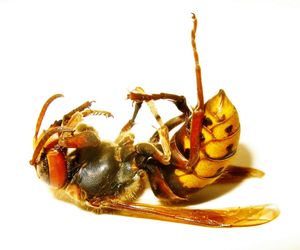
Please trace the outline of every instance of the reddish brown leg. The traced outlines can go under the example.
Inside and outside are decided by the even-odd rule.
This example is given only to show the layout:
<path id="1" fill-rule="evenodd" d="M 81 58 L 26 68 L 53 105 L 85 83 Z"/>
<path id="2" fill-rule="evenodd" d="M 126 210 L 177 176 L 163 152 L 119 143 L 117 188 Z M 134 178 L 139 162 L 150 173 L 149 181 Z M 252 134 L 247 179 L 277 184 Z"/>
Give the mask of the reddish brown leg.
<path id="1" fill-rule="evenodd" d="M 77 148 L 94 147 L 98 146 L 100 144 L 100 140 L 96 133 L 97 132 L 91 131 L 82 131 L 84 132 L 80 132 L 77 134 L 65 136 L 62 135 L 60 139 L 59 140 L 59 145 L 63 147 L 70 148 Z"/>
<path id="2" fill-rule="evenodd" d="M 81 105 L 80 107 L 73 110 L 76 110 L 71 117 L 67 118 L 67 126 L 72 128 L 75 130 L 71 133 L 65 133 L 60 135 L 58 144 L 63 147 L 70 148 L 75 148 L 94 147 L 100 144 L 100 139 L 95 129 L 83 123 L 81 123 L 84 117 L 90 115 L 103 115 L 107 117 L 111 117 L 112 116 L 109 112 L 105 111 L 93 110 L 86 110 L 78 111 L 86 105 Z M 73 112 L 72 110 L 67 116 Z"/>
<path id="3" fill-rule="evenodd" d="M 144 101 L 148 102 L 153 100 L 166 99 L 172 101 L 180 111 L 182 111 L 187 117 L 191 114 L 190 142 L 190 154 L 188 162 L 187 168 L 191 168 L 198 161 L 200 146 L 200 140 L 201 136 L 202 126 L 204 115 L 204 101 L 202 84 L 201 69 L 195 40 L 196 36 L 197 22 L 196 16 L 193 14 L 192 19 L 193 17 L 194 25 L 191 34 L 192 45 L 194 54 L 195 66 L 196 77 L 197 91 L 197 105 L 191 113 L 187 105 L 184 97 L 166 93 L 156 94 L 149 95 L 139 91 L 135 92 L 131 92 L 128 96 L 129 99 L 140 102 Z M 178 118 L 181 120 L 175 118 L 166 123 L 167 128 L 175 126 L 183 122 L 182 117 Z M 158 132 L 156 132 L 151 138 L 150 142 L 158 142 Z M 156 112 L 151 112 L 154 114 Z"/>
<path id="4" fill-rule="evenodd" d="M 196 40 L 195 42 L 196 37 L 197 23 L 197 19 L 195 15 L 195 14 L 192 13 L 193 23 L 193 28 L 191 32 L 191 39 L 193 51 L 194 52 L 195 68 L 196 75 L 197 91 L 198 102 L 197 107 L 198 107 L 203 110 L 204 108 L 204 104 L 203 89 L 202 84 L 201 69 L 199 61 L 199 58 L 196 46 Z"/>
<path id="5" fill-rule="evenodd" d="M 190 143 L 190 148 L 189 167 L 192 167 L 198 160 L 200 148 L 200 140 L 202 128 L 202 124 L 204 116 L 204 101 L 202 84 L 201 69 L 195 40 L 197 27 L 197 20 L 196 16 L 192 13 L 192 19 L 193 17 L 194 24 L 193 28 L 191 32 L 191 38 L 194 55 L 195 65 L 196 78 L 197 88 L 197 96 L 198 102 L 196 108 L 193 110 L 191 122 Z"/>
<path id="6" fill-rule="evenodd" d="M 161 148 L 159 148 L 155 145 L 151 143 L 146 142 L 135 145 L 135 150 L 139 153 L 149 157 L 152 157 L 161 163 L 165 165 L 169 164 L 171 156 L 169 137 L 169 133 L 168 129 L 163 122 L 157 110 L 153 100 L 148 100 L 146 102 L 151 112 L 160 126 L 157 130 L 157 131 L 159 135 Z M 141 94 L 145 94 L 143 89 L 141 87 L 137 87 L 135 90 L 136 92 Z M 141 101 L 138 101 L 138 103 L 142 103 L 142 99 Z"/>
<path id="7" fill-rule="evenodd" d="M 156 161 L 149 160 L 145 163 L 143 163 L 141 167 L 146 171 L 152 191 L 159 200 L 162 201 L 166 203 L 174 203 L 179 202 L 186 201 L 186 199 L 175 194 L 169 186 L 164 177 Z"/>
<path id="8" fill-rule="evenodd" d="M 41 135 L 37 144 L 35 147 L 33 155 L 31 161 L 30 159 L 30 163 L 31 165 L 35 165 L 37 164 L 37 160 L 43 148 L 49 139 L 55 134 L 60 133 L 60 134 L 63 133 L 69 132 L 70 134 L 73 130 L 69 128 L 65 127 L 55 127 L 49 129 Z"/>
<path id="9" fill-rule="evenodd" d="M 75 113 L 79 113 L 84 117 L 90 115 L 103 115 L 107 117 L 112 117 L 112 115 L 110 112 L 99 110 L 94 110 L 86 109 L 90 107 L 93 102 L 94 101 L 87 101 L 78 107 L 74 109 L 65 115 L 64 116 L 62 121 L 59 121 L 53 124 L 51 127 L 57 127 L 61 125 L 63 126 L 67 126 L 70 122 L 71 118 L 74 118 Z M 48 99 L 43 106 L 41 110 L 37 121 L 36 126 L 34 137 L 34 145 L 38 139 L 38 134 L 45 114 L 50 104 L 56 99 L 64 96 L 61 94 L 55 94 Z"/>
<path id="10" fill-rule="evenodd" d="M 146 102 L 150 101 L 161 100 L 167 100 L 173 102 L 179 111 L 180 111 L 188 116 L 192 113 L 187 105 L 186 98 L 183 96 L 181 96 L 173 94 L 165 93 L 153 94 L 149 94 L 137 92 L 133 91 L 134 92 L 130 92 L 127 97 L 131 100 L 137 102 L 141 102 L 146 101 Z"/>
<path id="11" fill-rule="evenodd" d="M 104 116 L 108 118 L 113 116 L 110 112 L 101 110 L 97 110 L 89 109 L 92 104 L 95 101 L 87 101 L 83 103 L 83 104 L 72 110 L 68 113 L 64 115 L 62 124 L 65 125 L 71 124 L 70 123 L 70 121 L 78 116 L 77 115 L 77 114 L 81 114 L 82 117 L 84 117 L 92 115 L 100 115 Z"/>
<path id="12" fill-rule="evenodd" d="M 120 132 L 120 136 L 121 135 L 125 133 L 126 133 L 131 130 L 131 129 L 134 125 L 135 124 L 135 120 L 140 109 L 142 105 L 142 102 L 135 102 L 134 107 L 134 111 L 132 117 L 123 127 Z"/>
<path id="13" fill-rule="evenodd" d="M 168 165 L 170 162 L 170 154 L 166 154 L 153 144 L 151 143 L 143 142 L 145 143 L 139 143 L 135 145 L 135 149 L 137 153 L 150 157 L 152 157 L 156 160 L 164 165 Z"/>
<path id="14" fill-rule="evenodd" d="M 248 167 L 234 166 L 230 165 L 232 166 L 228 166 L 224 172 L 222 174 L 215 182 L 216 184 L 219 183 L 235 183 L 243 181 L 244 179 L 253 177 L 256 178 L 260 178 L 264 176 L 264 172 L 258 169 Z"/>
<path id="15" fill-rule="evenodd" d="M 37 121 L 34 139 L 34 152 L 29 164 L 36 166 L 39 160 L 39 156 L 44 148 L 58 143 L 60 146 L 68 148 L 74 148 L 93 147 L 99 145 L 100 140 L 95 130 L 88 126 L 81 123 L 84 117 L 91 115 L 103 115 L 107 117 L 113 116 L 108 111 L 92 110 L 88 109 L 93 102 L 86 102 L 65 115 L 63 119 L 55 122 L 45 131 L 38 137 L 39 132 L 42 121 L 49 105 L 56 99 L 64 95 L 57 94 L 50 97 L 43 106 Z M 60 160 L 62 155 L 60 151 L 54 149 L 48 153 L 48 162 L 53 166 L 63 167 L 64 163 Z M 59 179 L 54 181 L 57 185 L 63 183 L 61 176 L 59 176 Z M 53 135 L 58 135 L 59 139 L 55 139 Z"/>
<path id="16" fill-rule="evenodd" d="M 135 120 L 140 109 L 142 105 L 142 102 L 136 102 L 134 105 L 134 111 L 132 117 L 122 128 L 116 140 L 115 141 L 116 144 L 120 145 L 121 150 L 121 154 L 120 157 L 125 159 L 127 155 L 128 155 L 135 151 L 134 146 L 134 134 L 130 133 L 130 131 L 134 125 L 135 124 Z"/>
<path id="17" fill-rule="evenodd" d="M 168 129 L 170 131 L 179 125 L 183 123 L 186 119 L 186 118 L 185 114 L 182 114 L 182 115 L 175 117 L 171 119 L 164 124 Z M 151 139 L 150 137 L 150 142 L 153 143 L 158 143 L 159 141 L 159 135 L 157 131 L 152 135 Z"/>
<path id="18" fill-rule="evenodd" d="M 90 107 L 94 101 L 88 101 L 86 102 L 74 109 L 68 113 L 64 115 L 62 124 L 65 125 L 66 125 L 75 113 L 84 111 L 86 109 Z"/>

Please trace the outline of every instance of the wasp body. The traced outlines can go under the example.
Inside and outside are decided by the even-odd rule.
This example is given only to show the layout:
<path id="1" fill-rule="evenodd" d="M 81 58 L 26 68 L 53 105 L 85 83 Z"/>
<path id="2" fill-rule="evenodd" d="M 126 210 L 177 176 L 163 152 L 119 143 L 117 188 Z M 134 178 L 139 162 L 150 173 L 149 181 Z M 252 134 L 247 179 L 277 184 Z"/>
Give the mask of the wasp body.
<path id="1" fill-rule="evenodd" d="M 56 196 L 64 200 L 74 203 L 83 208 L 97 212 L 115 212 L 125 215 L 150 218 L 205 226 L 226 227 L 259 225 L 273 220 L 278 214 L 278 210 L 270 205 L 264 205 L 241 208 L 232 208 L 216 210 L 190 209 L 171 207 L 166 204 L 188 201 L 191 194 L 211 184 L 221 182 L 231 182 L 238 178 L 244 178 L 252 176 L 261 177 L 264 173 L 255 169 L 229 165 L 237 149 L 240 132 L 240 125 L 237 111 L 223 90 L 205 103 L 203 97 L 201 72 L 195 40 L 197 25 L 197 19 L 193 13 L 194 26 L 191 33 L 196 68 L 197 92 L 198 102 L 194 109 L 187 106 L 185 97 L 166 93 L 148 94 L 140 87 L 129 93 L 127 97 L 135 103 L 133 116 L 122 128 L 118 137 L 114 142 L 102 141 L 94 128 L 84 123 L 84 117 L 91 115 L 104 115 L 108 117 L 112 116 L 109 112 L 90 109 L 92 102 L 86 102 L 69 112 L 39 135 L 40 127 L 47 108 L 52 101 L 62 96 L 58 94 L 49 98 L 44 105 L 37 122 L 34 140 L 34 152 L 30 162 L 36 169 L 38 176 L 51 185 Z M 130 131 L 143 104 L 147 104 L 159 125 L 158 129 L 147 142 L 135 143 L 134 136 Z M 175 104 L 181 114 L 164 123 L 155 106 L 155 101 L 162 99 L 168 100 Z M 141 194 L 144 189 L 148 180 L 154 193 L 165 205 L 157 206 L 139 203 L 135 201 Z M 169 131 L 176 129 L 173 137 L 169 138 Z"/>

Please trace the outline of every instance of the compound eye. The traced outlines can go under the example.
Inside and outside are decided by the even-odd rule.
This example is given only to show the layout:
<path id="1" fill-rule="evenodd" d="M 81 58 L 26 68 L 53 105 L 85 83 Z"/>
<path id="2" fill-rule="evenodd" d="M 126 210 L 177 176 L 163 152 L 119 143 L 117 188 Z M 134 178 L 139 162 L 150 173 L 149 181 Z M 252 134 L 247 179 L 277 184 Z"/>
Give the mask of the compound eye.
<path id="1" fill-rule="evenodd" d="M 39 178 L 44 181 L 44 182 L 49 183 L 49 172 L 48 163 L 45 157 L 46 156 L 42 157 L 40 158 L 45 160 L 43 160 L 36 165 L 36 172 Z"/>
<path id="2" fill-rule="evenodd" d="M 50 185 L 56 188 L 60 188 L 64 186 L 67 180 L 67 164 L 65 159 L 65 155 L 60 151 L 55 149 L 52 149 L 47 152 L 47 157 L 49 176 L 49 181 Z"/>

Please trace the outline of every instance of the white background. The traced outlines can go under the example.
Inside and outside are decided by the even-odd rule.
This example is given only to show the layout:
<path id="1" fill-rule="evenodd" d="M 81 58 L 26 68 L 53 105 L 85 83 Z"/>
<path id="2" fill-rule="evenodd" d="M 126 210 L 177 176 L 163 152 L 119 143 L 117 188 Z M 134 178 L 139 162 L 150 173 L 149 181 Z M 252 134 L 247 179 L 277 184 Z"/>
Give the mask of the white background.
<path id="1" fill-rule="evenodd" d="M 261 1 L 165 1 L 108 1 L 70 1 L 66 0 L 38 1 L 0 0 L 0 38 L 1 176 L 0 249 L 7 249 L 230 249 L 300 249 L 299 210 L 299 115 L 300 1 L 293 0 Z M 204 191 L 204 202 L 196 207 L 203 208 L 215 208 L 266 203 L 275 203 L 281 210 L 281 216 L 271 223 L 259 227 L 227 229 L 214 229 L 156 221 L 108 215 L 95 215 L 54 199 L 45 185 L 36 178 L 33 168 L 28 163 L 32 153 L 32 140 L 36 119 L 43 102 L 53 93 L 63 93 L 65 98 L 56 101 L 49 110 L 43 127 L 86 100 L 96 100 L 95 108 L 109 110 L 115 115 L 115 119 L 96 118 L 96 125 L 102 138 L 113 139 L 132 113 L 131 103 L 125 99 L 127 92 L 139 84 L 149 92 L 170 92 L 185 95 L 191 104 L 195 104 L 195 82 L 193 58 L 190 43 L 190 32 L 192 23 L 189 12 L 196 12 L 199 21 L 197 43 L 201 61 L 206 100 L 221 88 L 225 90 L 239 111 L 242 126 L 241 147 L 236 160 L 237 164 L 254 166 L 267 172 L 265 178 L 248 180 L 233 188 Z M 138 140 L 146 139 L 157 125 L 147 109 L 143 109 L 136 131 Z M 168 103 L 160 103 L 158 108 L 166 120 L 177 111 Z M 155 200 L 148 191 L 146 201 Z M 221 196 L 211 192 L 217 191 Z"/>

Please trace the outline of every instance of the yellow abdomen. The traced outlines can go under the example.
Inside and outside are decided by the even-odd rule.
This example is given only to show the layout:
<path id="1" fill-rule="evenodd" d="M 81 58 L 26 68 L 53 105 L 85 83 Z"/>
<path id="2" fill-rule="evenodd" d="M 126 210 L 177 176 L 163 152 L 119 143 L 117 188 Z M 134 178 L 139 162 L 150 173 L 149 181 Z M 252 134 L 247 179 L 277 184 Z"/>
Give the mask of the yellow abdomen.
<path id="1" fill-rule="evenodd" d="M 220 90 L 219 93 L 209 100 L 205 105 L 205 112 L 201 136 L 201 148 L 199 154 L 199 161 L 192 167 L 192 171 L 188 172 L 181 168 L 177 168 L 174 173 L 182 187 L 189 189 L 197 189 L 202 188 L 212 183 L 221 176 L 223 172 L 229 165 L 238 147 L 240 132 L 240 127 L 238 114 L 235 108 L 228 98 L 223 90 Z M 177 145 L 181 150 L 183 155 L 190 150 L 190 139 L 188 133 L 184 133 L 182 129 L 175 137 Z"/>

